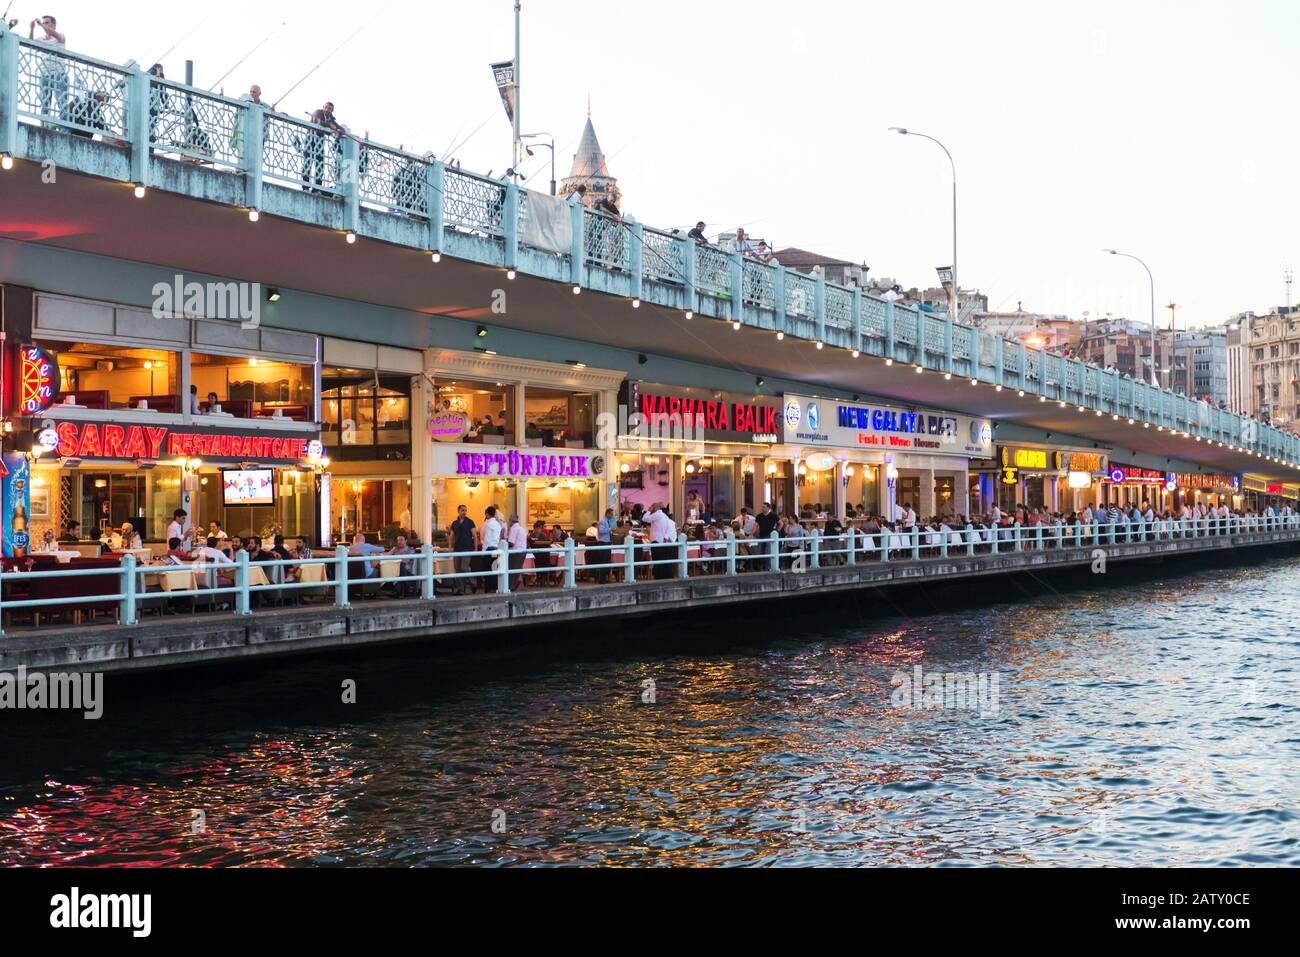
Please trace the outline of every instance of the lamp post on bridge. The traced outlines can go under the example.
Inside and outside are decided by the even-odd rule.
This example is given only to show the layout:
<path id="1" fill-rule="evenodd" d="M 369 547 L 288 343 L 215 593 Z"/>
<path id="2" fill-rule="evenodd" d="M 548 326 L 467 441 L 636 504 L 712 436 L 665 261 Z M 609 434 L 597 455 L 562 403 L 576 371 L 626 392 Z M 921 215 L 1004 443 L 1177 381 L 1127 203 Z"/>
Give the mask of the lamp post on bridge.
<path id="1" fill-rule="evenodd" d="M 1153 275 L 1148 265 L 1140 258 L 1132 254 L 1118 251 L 1114 249 L 1105 249 L 1104 252 L 1112 255 L 1131 259 L 1138 262 L 1147 271 L 1150 285 L 1151 333 L 1151 354 L 1152 384 L 1159 388 L 1157 343 L 1156 304 Z"/>
<path id="2" fill-rule="evenodd" d="M 890 131 L 906 136 L 910 135 L 931 141 L 940 147 L 948 158 L 952 172 L 952 218 L 953 248 L 951 274 L 954 292 L 953 298 L 958 307 L 951 317 L 955 323 L 959 320 L 959 290 L 957 265 L 958 261 L 958 229 L 957 178 L 954 159 L 951 153 L 945 145 L 935 137 L 901 127 L 891 127 Z"/>
<path id="3" fill-rule="evenodd" d="M 545 132 L 523 134 L 521 140 L 538 139 L 549 137 L 549 142 L 541 142 L 537 144 L 539 148 L 546 148 L 550 150 L 550 196 L 556 196 L 555 157 L 555 147 L 553 134 Z M 532 156 L 534 151 L 529 147 L 523 147 L 528 156 Z"/>

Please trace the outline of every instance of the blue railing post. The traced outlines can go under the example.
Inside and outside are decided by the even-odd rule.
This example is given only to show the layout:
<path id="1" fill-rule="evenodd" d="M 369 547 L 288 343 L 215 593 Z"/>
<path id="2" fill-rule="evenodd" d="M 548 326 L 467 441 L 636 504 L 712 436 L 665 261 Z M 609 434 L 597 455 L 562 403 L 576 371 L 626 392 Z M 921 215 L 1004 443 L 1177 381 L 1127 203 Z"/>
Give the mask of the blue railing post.
<path id="1" fill-rule="evenodd" d="M 122 595 L 120 611 L 121 623 L 127 625 L 137 625 L 137 564 L 135 556 L 131 554 L 125 554 L 121 561 L 122 586 L 121 591 Z"/>
<path id="2" fill-rule="evenodd" d="M 1016 553 L 1023 551 L 1022 528 L 1021 523 L 1017 522 L 1014 525 L 1013 537 L 1014 543 L 1014 550 Z"/>
<path id="3" fill-rule="evenodd" d="M 914 525 L 912 528 L 911 554 L 914 561 L 920 561 L 920 554 L 921 542 L 919 525 Z"/>
<path id="4" fill-rule="evenodd" d="M 1001 526 L 995 523 L 992 527 L 992 554 L 999 554 L 1000 550 Z"/>
<path id="5" fill-rule="evenodd" d="M 819 266 L 814 272 L 814 317 L 816 342 L 825 342 L 826 294 L 826 281 L 824 272 Z"/>
<path id="6" fill-rule="evenodd" d="M 626 583 L 631 584 L 635 582 L 635 560 L 636 544 L 634 539 L 630 534 L 625 538 L 624 545 L 624 556 L 625 574 L 624 579 Z"/>
<path id="7" fill-rule="evenodd" d="M 235 576 L 237 592 L 235 598 L 235 613 L 241 615 L 251 615 L 251 604 L 249 566 L 247 551 L 240 549 L 235 556 Z"/>
<path id="8" fill-rule="evenodd" d="M 853 335 L 853 349 L 861 351 L 863 348 L 862 316 L 863 294 L 860 286 L 854 285 L 852 292 L 851 312 Z"/>
<path id="9" fill-rule="evenodd" d="M 565 558 L 564 588 L 571 590 L 576 588 L 576 548 L 574 540 L 571 536 L 566 539 L 564 544 Z"/>
<path id="10" fill-rule="evenodd" d="M 731 298 L 730 309 L 730 319 L 735 322 L 743 322 L 744 312 L 743 280 L 744 268 L 744 258 L 738 248 L 731 252 L 729 259 L 729 290 Z"/>
<path id="11" fill-rule="evenodd" d="M 688 548 L 687 544 L 688 540 L 685 533 L 679 533 L 677 541 L 677 577 L 683 579 L 687 579 L 689 574 L 688 561 Z"/>
<path id="12" fill-rule="evenodd" d="M 359 227 L 360 193 L 360 145 L 351 136 L 342 138 L 342 171 L 344 175 L 338 178 L 338 185 L 341 189 L 343 201 L 343 226 L 346 231 L 356 233 Z"/>
<path id="13" fill-rule="evenodd" d="M 1063 547 L 1064 537 L 1064 525 L 1059 522 L 1055 527 L 1056 531 L 1055 535 L 1056 539 L 1056 548 L 1059 552 Z"/>
<path id="14" fill-rule="evenodd" d="M 894 359 L 896 350 L 895 329 L 895 303 L 891 300 L 886 300 L 884 304 L 883 333 L 883 357 L 889 359 Z"/>
<path id="15" fill-rule="evenodd" d="M 950 374 L 954 372 L 954 338 L 953 331 L 954 325 L 959 317 L 950 316 L 943 324 L 945 360 L 943 372 Z M 958 312 L 960 313 L 959 290 L 955 297 Z"/>
<path id="16" fill-rule="evenodd" d="M 736 538 L 733 530 L 729 529 L 726 532 L 726 576 L 733 577 L 737 575 L 737 547 Z"/>
<path id="17" fill-rule="evenodd" d="M 507 269 L 512 270 L 516 269 L 518 261 L 519 235 L 519 215 L 520 191 L 517 183 L 512 180 L 505 185 L 505 202 L 502 222 L 504 238 L 504 264 Z"/>
<path id="18" fill-rule="evenodd" d="M 1005 341 L 1002 336 L 999 335 L 994 337 L 994 372 L 993 383 L 996 385 L 1005 385 L 1004 347 Z"/>
<path id="19" fill-rule="evenodd" d="M 133 182 L 147 187 L 150 156 L 150 76 L 137 66 L 132 68 L 128 78 L 126 105 L 126 131 L 131 144 L 130 167 Z"/>
<path id="20" fill-rule="evenodd" d="M 17 152 L 17 123 L 18 83 L 20 51 L 19 35 L 0 24 L 0 152 L 7 153 L 12 156 Z"/>
<path id="21" fill-rule="evenodd" d="M 855 527 L 850 524 L 846 527 L 847 553 L 847 565 L 853 565 L 857 564 L 857 531 Z"/>
<path id="22" fill-rule="evenodd" d="M 631 242 L 628 247 L 628 266 L 630 282 L 630 295 L 635 300 L 639 300 L 642 294 L 643 276 L 643 241 L 644 231 L 642 225 L 631 217 L 624 217 L 624 224 L 631 234 Z"/>
<path id="23" fill-rule="evenodd" d="M 507 540 L 503 538 L 498 544 L 498 554 L 494 561 L 495 566 L 498 577 L 498 593 L 503 594 L 511 594 L 509 566 L 509 548 Z M 572 567 L 571 562 L 565 571 L 565 582 L 567 586 Z"/>
<path id="24" fill-rule="evenodd" d="M 949 557 L 950 532 L 942 529 L 939 533 L 941 541 L 940 550 L 941 557 L 945 559 Z"/>
<path id="25" fill-rule="evenodd" d="M 442 254 L 444 241 L 445 208 L 444 200 L 445 164 L 438 159 L 429 164 L 426 170 L 425 195 L 425 203 L 428 214 L 428 229 L 427 246 L 431 253 Z"/>
<path id="26" fill-rule="evenodd" d="M 691 311 L 695 310 L 698 304 L 698 299 L 696 283 L 697 267 L 697 246 L 693 240 L 684 237 L 676 241 L 681 254 L 682 272 L 681 280 L 683 286 L 684 308 Z"/>
<path id="27" fill-rule="evenodd" d="M 578 198 L 578 193 L 570 195 L 571 234 L 570 263 L 570 281 L 572 285 L 579 288 L 584 285 L 585 273 L 585 208 Z"/>
<path id="28" fill-rule="evenodd" d="M 772 259 L 772 266 L 773 302 L 775 331 L 782 333 L 788 332 L 786 306 L 786 268 L 776 260 Z"/>
<path id="29" fill-rule="evenodd" d="M 341 544 L 336 547 L 335 554 L 335 606 L 341 608 L 351 607 L 348 595 L 349 589 L 348 548 Z"/>
<path id="30" fill-rule="evenodd" d="M 426 600 L 435 600 L 436 596 L 435 558 L 433 548 L 430 543 L 424 543 L 421 548 L 424 575 L 422 586 L 422 597 Z"/>
<path id="31" fill-rule="evenodd" d="M 880 550 L 881 560 L 884 564 L 889 562 L 891 550 L 891 530 L 886 527 L 882 527 L 880 533 Z"/>
<path id="32" fill-rule="evenodd" d="M 245 179 L 245 203 L 252 210 L 260 210 L 262 206 L 264 138 L 264 127 L 265 111 L 261 106 L 250 103 L 242 108 L 242 147 L 241 166 Z"/>
<path id="33" fill-rule="evenodd" d="M 976 535 L 973 525 L 969 524 L 966 527 L 967 557 L 973 557 L 975 553 Z"/>
<path id="34" fill-rule="evenodd" d="M 770 570 L 774 572 L 780 571 L 780 537 L 778 531 L 774 530 L 769 537 L 770 559 Z"/>

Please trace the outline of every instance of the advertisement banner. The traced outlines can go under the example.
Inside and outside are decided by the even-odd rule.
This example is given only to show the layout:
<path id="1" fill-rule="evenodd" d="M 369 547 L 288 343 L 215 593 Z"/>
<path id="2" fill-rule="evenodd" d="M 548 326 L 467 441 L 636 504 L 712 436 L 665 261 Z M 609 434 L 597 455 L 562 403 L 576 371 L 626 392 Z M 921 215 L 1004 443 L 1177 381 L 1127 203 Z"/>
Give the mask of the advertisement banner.
<path id="1" fill-rule="evenodd" d="M 856 403 L 785 393 L 781 419 L 783 444 L 823 447 L 827 448 L 913 451 L 989 458 L 993 456 L 992 426 L 990 420 L 953 413 L 904 409 L 881 405 Z"/>
<path id="2" fill-rule="evenodd" d="M 515 64 L 514 59 L 490 64 L 508 119 L 513 125 L 516 96 Z"/>
<path id="3" fill-rule="evenodd" d="M 18 452 L 6 452 L 0 459 L 0 512 L 3 516 L 2 540 L 4 557 L 19 557 L 29 555 L 31 547 L 29 521 L 30 507 L 30 466 L 26 456 Z"/>

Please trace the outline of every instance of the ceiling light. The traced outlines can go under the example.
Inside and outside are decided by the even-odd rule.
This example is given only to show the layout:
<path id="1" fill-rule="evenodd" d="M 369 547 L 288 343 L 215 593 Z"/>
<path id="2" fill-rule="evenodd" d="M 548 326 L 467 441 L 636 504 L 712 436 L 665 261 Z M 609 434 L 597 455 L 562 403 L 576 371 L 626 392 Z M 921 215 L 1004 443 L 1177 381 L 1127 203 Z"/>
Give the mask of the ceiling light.
<path id="1" fill-rule="evenodd" d="M 851 353 L 852 357 L 856 359 L 860 356 L 860 350 L 854 349 Z"/>
<path id="2" fill-rule="evenodd" d="M 779 331 L 775 334 L 778 341 L 782 341 L 785 337 L 785 333 L 783 331 Z"/>
<path id="3" fill-rule="evenodd" d="M 0 167 L 7 171 L 12 169 L 14 164 L 13 157 L 7 152 L 0 154 Z"/>
<path id="4" fill-rule="evenodd" d="M 580 295 L 582 291 L 581 285 L 573 285 L 573 295 Z"/>
<path id="5" fill-rule="evenodd" d="M 278 302 L 281 298 L 281 293 L 279 289 L 275 287 L 268 287 L 266 290 L 266 298 L 268 302 Z"/>
<path id="6" fill-rule="evenodd" d="M 924 367 L 918 364 L 915 369 L 916 374 L 921 375 L 924 371 Z"/>
<path id="7" fill-rule="evenodd" d="M 693 319 L 694 314 L 692 310 L 685 310 L 685 319 L 689 320 Z"/>
<path id="8" fill-rule="evenodd" d="M 260 219 L 260 214 L 258 210 L 254 208 L 248 211 L 248 217 L 250 222 L 256 222 Z"/>
<path id="9" fill-rule="evenodd" d="M 632 300 L 632 308 L 639 309 L 641 305 L 641 301 L 638 297 Z"/>
<path id="10" fill-rule="evenodd" d="M 741 327 L 741 322 L 737 320 L 732 322 L 732 326 L 734 331 L 739 331 Z"/>
<path id="11" fill-rule="evenodd" d="M 485 338 L 488 334 L 488 329 L 484 326 L 480 325 L 476 327 L 476 338 Z"/>
<path id="12" fill-rule="evenodd" d="M 136 183 L 134 186 L 134 196 L 139 199 L 144 198 L 146 194 L 146 189 L 144 185 L 140 183 Z"/>
<path id="13" fill-rule="evenodd" d="M 977 378 L 973 378 L 969 381 L 972 386 L 977 386 L 978 384 L 978 380 Z"/>
<path id="14" fill-rule="evenodd" d="M 818 339 L 815 344 L 815 348 L 818 350 L 822 350 L 824 347 L 824 343 Z M 738 328 L 738 323 L 736 327 Z"/>
<path id="15" fill-rule="evenodd" d="M 346 234 L 346 242 L 349 244 L 355 244 L 356 240 L 356 233 L 353 231 L 348 231 Z"/>
<path id="16" fill-rule="evenodd" d="M 438 251 L 432 251 L 431 254 L 431 260 L 434 264 L 441 262 L 441 253 Z"/>
<path id="17" fill-rule="evenodd" d="M 507 279 L 513 281 L 516 277 L 516 270 L 512 268 L 512 269 L 507 270 Z"/>
<path id="18" fill-rule="evenodd" d="M 952 378 L 952 374 L 949 372 L 944 374 L 944 377 L 945 381 L 950 381 Z"/>
<path id="19" fill-rule="evenodd" d="M 888 367 L 893 365 L 893 362 L 892 358 L 886 358 L 885 361 L 885 365 Z"/>

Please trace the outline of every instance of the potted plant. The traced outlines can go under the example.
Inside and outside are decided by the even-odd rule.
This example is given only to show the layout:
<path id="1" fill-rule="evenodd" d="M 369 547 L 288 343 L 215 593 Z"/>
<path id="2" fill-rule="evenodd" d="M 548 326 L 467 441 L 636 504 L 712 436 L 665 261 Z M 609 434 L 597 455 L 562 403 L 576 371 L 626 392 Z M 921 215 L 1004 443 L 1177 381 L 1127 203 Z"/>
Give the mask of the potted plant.
<path id="1" fill-rule="evenodd" d="M 530 422 L 526 425 L 525 436 L 526 445 L 530 447 L 541 447 L 543 444 L 543 439 L 541 431 L 535 423 Z"/>
<path id="2" fill-rule="evenodd" d="M 566 430 L 560 434 L 560 438 L 566 448 L 580 449 L 585 448 L 585 443 L 580 434 L 572 430 Z"/>

